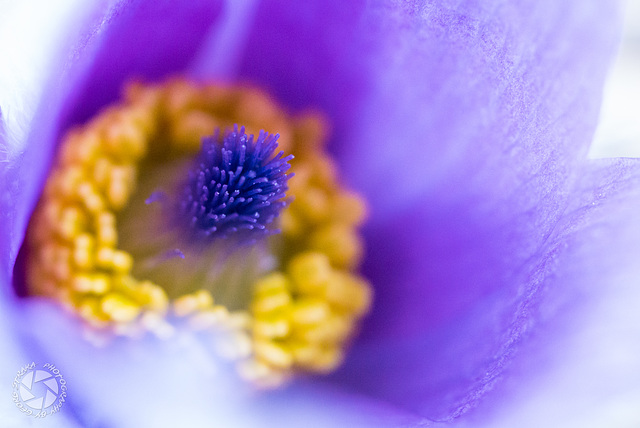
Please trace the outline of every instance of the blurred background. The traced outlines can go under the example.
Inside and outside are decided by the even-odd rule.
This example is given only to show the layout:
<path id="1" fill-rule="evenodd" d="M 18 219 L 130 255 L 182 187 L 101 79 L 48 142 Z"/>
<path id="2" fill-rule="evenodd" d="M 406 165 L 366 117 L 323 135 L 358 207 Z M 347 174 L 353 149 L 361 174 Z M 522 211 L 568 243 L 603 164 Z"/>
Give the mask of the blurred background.
<path id="1" fill-rule="evenodd" d="M 610 74 L 605 90 L 599 125 L 591 149 L 590 155 L 597 158 L 604 157 L 624 156 L 629 157 L 640 157 L 640 0 L 627 0 L 623 40 L 618 57 Z"/>

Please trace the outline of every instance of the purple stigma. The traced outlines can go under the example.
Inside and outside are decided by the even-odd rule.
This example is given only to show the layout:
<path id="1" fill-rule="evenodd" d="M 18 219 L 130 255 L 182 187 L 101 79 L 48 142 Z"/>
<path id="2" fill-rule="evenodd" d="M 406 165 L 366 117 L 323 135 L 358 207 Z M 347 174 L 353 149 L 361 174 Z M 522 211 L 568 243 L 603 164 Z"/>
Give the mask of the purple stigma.
<path id="1" fill-rule="evenodd" d="M 210 240 L 233 237 L 242 243 L 252 243 L 263 237 L 279 232 L 268 227 L 289 202 L 284 195 L 288 189 L 287 181 L 294 174 L 285 174 L 290 167 L 289 161 L 293 158 L 292 154 L 283 158 L 284 152 L 274 155 L 279 135 L 274 135 L 261 131 L 254 143 L 254 135 L 246 136 L 244 127 L 234 126 L 233 131 L 227 132 L 221 142 L 220 129 L 211 137 L 203 138 L 201 150 L 195 166 L 191 169 L 179 204 L 180 216 L 187 219 L 192 231 L 198 236 Z"/>

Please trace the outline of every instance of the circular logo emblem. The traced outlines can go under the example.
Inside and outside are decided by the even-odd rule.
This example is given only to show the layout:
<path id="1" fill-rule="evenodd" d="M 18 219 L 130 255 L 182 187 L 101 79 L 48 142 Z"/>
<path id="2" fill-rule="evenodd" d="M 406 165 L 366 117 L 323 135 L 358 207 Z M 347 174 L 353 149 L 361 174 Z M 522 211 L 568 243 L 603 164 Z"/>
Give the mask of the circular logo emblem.
<path id="1" fill-rule="evenodd" d="M 13 400 L 18 408 L 26 414 L 41 418 L 59 411 L 65 401 L 67 394 L 67 388 L 66 383 L 59 370 L 53 364 L 47 363 L 43 365 L 37 364 L 33 362 L 25 366 L 18 372 L 13 382 Z"/>

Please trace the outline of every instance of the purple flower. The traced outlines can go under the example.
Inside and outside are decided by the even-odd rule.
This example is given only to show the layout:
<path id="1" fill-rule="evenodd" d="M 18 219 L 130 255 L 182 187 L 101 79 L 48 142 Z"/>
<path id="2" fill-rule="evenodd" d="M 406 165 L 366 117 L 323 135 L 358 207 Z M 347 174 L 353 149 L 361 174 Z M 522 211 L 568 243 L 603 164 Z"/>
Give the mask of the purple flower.
<path id="1" fill-rule="evenodd" d="M 610 405 L 613 413 L 638 391 L 636 308 L 640 225 L 633 216 L 640 200 L 639 167 L 634 160 L 590 160 L 585 156 L 595 127 L 603 80 L 619 34 L 619 10 L 608 1 L 488 1 L 394 2 L 248 2 L 238 5 L 199 0 L 182 7 L 173 2 L 140 0 L 93 8 L 74 1 L 53 10 L 15 7 L 11 13 L 25 12 L 24 21 L 0 20 L 4 45 L 13 44 L 0 72 L 1 212 L 2 337 L 5 344 L 0 367 L 8 380 L 29 360 L 53 361 L 65 375 L 69 388 L 68 407 L 50 419 L 85 426 L 253 426 L 260 425 L 301 426 L 364 426 L 427 425 L 438 420 L 466 426 L 567 426 L 594 422 L 593 405 Z M 116 98 L 124 81 L 136 75 L 152 81 L 176 73 L 198 78 L 253 81 L 269 90 L 290 109 L 317 106 L 329 115 L 334 129 L 331 146 L 350 185 L 365 194 L 371 206 L 364 273 L 376 287 L 376 303 L 342 369 L 327 378 L 301 379 L 283 390 L 257 396 L 223 372 L 210 377 L 198 343 L 121 342 L 100 350 L 82 341 L 80 325 L 46 301 L 17 299 L 10 286 L 17 252 L 60 134 L 70 125 L 85 120 Z M 0 405 L 9 418 L 23 418 L 7 398 Z"/>

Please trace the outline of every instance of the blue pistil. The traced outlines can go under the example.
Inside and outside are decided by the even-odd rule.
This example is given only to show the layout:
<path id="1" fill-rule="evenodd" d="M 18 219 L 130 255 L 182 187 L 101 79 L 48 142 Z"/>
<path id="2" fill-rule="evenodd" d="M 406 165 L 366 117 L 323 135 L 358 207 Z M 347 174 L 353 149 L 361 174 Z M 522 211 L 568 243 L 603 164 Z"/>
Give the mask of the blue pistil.
<path id="1" fill-rule="evenodd" d="M 274 220 L 283 208 L 289 203 L 285 194 L 288 189 L 287 181 L 294 174 L 285 174 L 290 167 L 291 155 L 283 157 L 284 151 L 274 155 L 279 135 L 274 135 L 261 131 L 254 143 L 254 135 L 246 135 L 244 127 L 235 125 L 233 131 L 227 132 L 221 142 L 219 129 L 212 137 L 203 138 L 202 147 L 195 166 L 189 173 L 179 205 L 180 217 L 185 219 L 194 234 L 207 240 L 212 240 L 232 237 L 242 243 L 249 243 L 279 231 L 271 227 Z"/>

